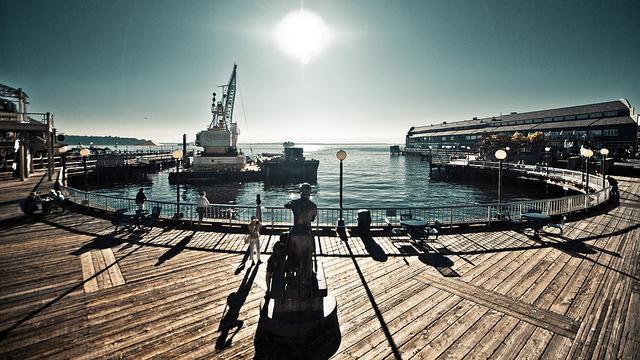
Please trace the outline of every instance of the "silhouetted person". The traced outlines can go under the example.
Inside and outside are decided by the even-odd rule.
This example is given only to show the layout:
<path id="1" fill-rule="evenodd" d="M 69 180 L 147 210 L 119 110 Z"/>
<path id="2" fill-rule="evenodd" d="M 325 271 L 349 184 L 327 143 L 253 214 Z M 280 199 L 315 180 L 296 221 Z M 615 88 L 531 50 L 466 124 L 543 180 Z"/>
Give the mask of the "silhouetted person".
<path id="1" fill-rule="evenodd" d="M 610 195 L 612 200 L 619 201 L 620 194 L 619 193 L 618 185 L 618 181 L 610 176 L 608 176 L 607 179 L 611 187 Z"/>
<path id="2" fill-rule="evenodd" d="M 273 252 L 268 261 L 267 262 L 267 266 L 265 279 L 266 283 L 266 293 L 270 295 L 271 285 L 272 274 L 276 271 L 280 272 L 284 271 L 285 260 L 286 254 L 286 247 L 285 243 L 289 233 L 285 233 L 281 235 L 280 241 L 275 242 L 273 248 Z"/>
<path id="3" fill-rule="evenodd" d="M 136 196 L 136 203 L 138 207 L 138 210 L 143 210 L 144 204 L 144 203 L 147 199 L 146 195 L 143 188 L 140 188 L 139 191 Z"/>

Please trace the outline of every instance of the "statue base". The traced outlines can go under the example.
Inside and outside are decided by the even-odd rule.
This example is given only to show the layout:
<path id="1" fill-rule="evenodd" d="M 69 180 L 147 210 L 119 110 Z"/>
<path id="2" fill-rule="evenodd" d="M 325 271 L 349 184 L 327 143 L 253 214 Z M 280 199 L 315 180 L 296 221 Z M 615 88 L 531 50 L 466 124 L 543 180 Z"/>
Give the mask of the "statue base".
<path id="1" fill-rule="evenodd" d="M 288 273 L 274 273 L 272 278 L 271 295 L 261 300 L 260 324 L 269 332 L 280 337 L 291 338 L 304 338 L 318 335 L 337 325 L 337 303 L 335 298 L 326 288 L 326 282 L 322 263 L 316 260 L 315 265 L 316 270 L 309 282 L 305 284 L 296 274 Z"/>

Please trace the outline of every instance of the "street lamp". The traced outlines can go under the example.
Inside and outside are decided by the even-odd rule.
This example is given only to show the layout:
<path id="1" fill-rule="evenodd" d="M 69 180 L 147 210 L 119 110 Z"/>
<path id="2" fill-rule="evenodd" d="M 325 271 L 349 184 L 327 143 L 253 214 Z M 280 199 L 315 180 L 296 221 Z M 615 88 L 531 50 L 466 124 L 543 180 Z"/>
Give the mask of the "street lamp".
<path id="1" fill-rule="evenodd" d="M 603 156 L 602 157 L 602 166 L 601 170 L 603 182 L 602 183 L 603 188 L 604 188 L 605 180 L 605 170 L 606 172 L 605 163 L 606 159 L 609 152 L 609 150 L 605 148 L 602 148 L 600 151 Z"/>
<path id="2" fill-rule="evenodd" d="M 586 181 L 586 185 L 585 189 L 586 193 L 589 193 L 589 168 L 588 170 L 589 163 L 589 159 L 593 156 L 594 152 L 590 149 L 585 149 L 583 152 L 583 156 L 585 157 L 586 163 L 585 167 Z"/>
<path id="3" fill-rule="evenodd" d="M 89 155 L 89 151 L 86 149 L 81 149 L 80 151 L 80 155 L 81 155 L 83 160 L 84 180 L 84 190 L 86 191 L 88 187 L 87 170 L 87 156 Z"/>
<path id="4" fill-rule="evenodd" d="M 498 203 L 502 203 L 502 164 L 504 159 L 506 158 L 507 154 L 505 150 L 500 149 L 495 152 L 495 157 L 499 160 L 499 164 L 498 195 Z"/>
<path id="5" fill-rule="evenodd" d="M 551 149 L 550 147 L 545 147 L 545 152 L 546 152 L 545 156 L 546 162 L 546 172 L 548 176 L 549 170 L 549 153 Z"/>
<path id="6" fill-rule="evenodd" d="M 172 156 L 176 161 L 176 193 L 177 205 L 177 209 L 176 213 L 174 217 L 177 219 L 180 219 L 180 210 L 179 212 L 180 204 L 180 194 L 179 187 L 180 183 L 179 172 L 179 168 L 180 160 L 182 156 L 182 151 L 180 150 L 176 150 L 172 152 Z"/>
<path id="7" fill-rule="evenodd" d="M 347 155 L 344 150 L 339 150 L 336 154 L 337 159 L 340 161 L 340 171 L 339 194 L 339 206 L 340 212 L 338 220 L 338 228 L 344 228 L 345 224 L 343 216 L 343 161 Z"/>

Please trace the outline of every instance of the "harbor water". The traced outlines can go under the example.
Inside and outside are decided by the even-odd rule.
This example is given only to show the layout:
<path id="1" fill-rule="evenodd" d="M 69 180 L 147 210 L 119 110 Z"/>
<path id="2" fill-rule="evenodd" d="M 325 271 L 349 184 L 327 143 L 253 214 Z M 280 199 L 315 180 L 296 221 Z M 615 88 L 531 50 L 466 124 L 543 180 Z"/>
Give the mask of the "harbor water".
<path id="1" fill-rule="evenodd" d="M 337 208 L 339 204 L 340 161 L 336 157 L 336 152 L 341 149 L 347 152 L 347 156 L 343 163 L 343 207 L 354 209 L 427 207 L 472 204 L 482 204 L 496 202 L 497 192 L 496 184 L 473 184 L 432 180 L 429 176 L 429 165 L 419 157 L 410 157 L 390 155 L 388 144 L 355 145 L 328 145 L 302 144 L 305 158 L 319 160 L 317 184 L 313 184 L 312 199 L 319 207 Z M 194 203 L 200 190 L 205 190 L 213 203 L 233 204 L 251 206 L 256 204 L 256 194 L 261 196 L 263 206 L 278 207 L 299 196 L 297 184 L 266 186 L 262 181 L 253 183 L 200 186 L 186 184 L 180 185 L 180 201 L 184 203 Z M 154 200 L 176 202 L 176 185 L 170 185 L 168 179 L 168 170 L 150 176 L 149 181 L 143 184 L 119 184 L 111 187 L 91 190 L 97 193 L 122 197 L 133 198 L 140 187 L 144 188 L 148 198 Z M 545 194 L 537 190 L 511 189 L 505 185 L 503 201 L 515 201 L 546 198 Z M 239 148 L 253 160 L 257 154 L 282 152 L 283 148 L 281 144 L 240 144 Z"/>

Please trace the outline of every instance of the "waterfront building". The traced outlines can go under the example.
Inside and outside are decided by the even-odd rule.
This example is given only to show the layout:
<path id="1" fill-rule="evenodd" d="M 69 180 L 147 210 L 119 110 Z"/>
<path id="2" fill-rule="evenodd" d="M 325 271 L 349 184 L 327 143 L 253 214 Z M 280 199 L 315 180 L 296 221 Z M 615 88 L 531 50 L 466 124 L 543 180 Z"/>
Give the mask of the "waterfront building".
<path id="1" fill-rule="evenodd" d="M 492 135 L 504 133 L 510 136 L 517 132 L 527 136 L 541 131 L 547 138 L 547 146 L 553 147 L 560 157 L 579 154 L 579 150 L 582 146 L 597 150 L 603 148 L 609 149 L 611 156 L 618 158 L 634 157 L 638 150 L 638 117 L 626 99 L 620 99 L 615 101 L 523 113 L 513 112 L 509 114 L 484 118 L 441 123 L 411 128 L 407 133 L 405 144 L 407 152 L 418 152 L 427 149 L 461 149 L 474 148 L 483 134 Z"/>
<path id="2" fill-rule="evenodd" d="M 34 161 L 38 159 L 53 158 L 55 142 L 53 123 L 53 115 L 49 113 L 27 113 L 28 95 L 20 88 L 16 89 L 0 84 L 0 171 L 14 171 L 17 176 L 25 180 L 34 170 Z M 53 171 L 54 162 L 48 162 L 49 181 Z"/>

